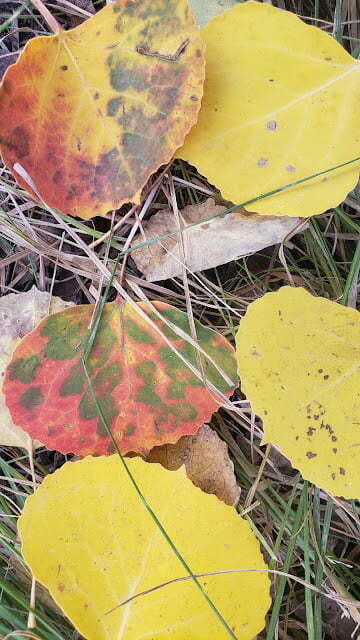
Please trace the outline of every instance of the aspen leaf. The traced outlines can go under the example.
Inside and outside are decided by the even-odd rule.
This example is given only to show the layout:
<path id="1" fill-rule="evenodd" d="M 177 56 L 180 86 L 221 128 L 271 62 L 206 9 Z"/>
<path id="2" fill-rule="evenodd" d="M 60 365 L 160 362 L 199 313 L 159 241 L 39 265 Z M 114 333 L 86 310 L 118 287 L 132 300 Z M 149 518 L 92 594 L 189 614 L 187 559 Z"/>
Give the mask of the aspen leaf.
<path id="1" fill-rule="evenodd" d="M 214 638 L 220 640 L 228 638 L 227 633 L 191 580 L 175 583 L 136 599 L 106 615 L 112 609 L 131 596 L 172 579 L 184 576 L 184 569 L 135 492 L 117 456 L 84 459 L 75 463 L 67 463 L 52 475 L 47 476 L 37 491 L 27 499 L 19 523 L 23 555 L 37 580 L 46 585 L 54 599 L 84 637 L 90 640 L 136 640 L 147 637 L 156 640 L 168 637 L 174 640 Z M 127 463 L 146 498 L 179 551 L 195 573 L 247 568 L 266 569 L 257 541 L 247 522 L 237 515 L 235 510 L 193 486 L 182 469 L 170 474 L 159 465 L 149 465 L 137 457 Z M 270 604 L 268 576 L 262 572 L 210 575 L 199 580 L 239 640 L 252 640 L 263 627 L 265 614 Z"/>
<path id="2" fill-rule="evenodd" d="M 287 217 L 259 216 L 241 209 L 188 229 L 182 232 L 182 247 L 179 243 L 180 233 L 164 238 L 159 241 L 132 251 L 132 256 L 139 270 L 143 272 L 149 281 L 155 281 L 182 275 L 182 248 L 184 249 L 186 267 L 193 272 L 202 271 L 250 254 L 282 241 L 297 225 L 300 220 Z M 167 233 L 176 231 L 178 227 L 176 220 L 170 210 L 164 210 L 154 215 L 142 224 L 146 239 L 151 240 Z M 210 198 L 199 205 L 189 205 L 179 212 L 184 226 L 190 225 L 213 215 L 218 215 L 227 208 L 218 205 Z M 133 240 L 133 247 L 140 243 L 140 235 Z"/>
<path id="3" fill-rule="evenodd" d="M 360 100 L 360 62 L 351 57 L 331 36 L 316 28 L 305 24 L 293 14 L 273 7 L 269 3 L 245 2 L 227 11 L 210 22 L 202 32 L 206 45 L 206 78 L 199 120 L 176 155 L 191 163 L 221 190 L 223 197 L 239 204 L 359 156 L 360 138 L 359 104 Z M 338 204 L 356 184 L 359 174 L 360 162 L 332 172 L 252 204 L 251 209 L 263 214 L 306 216 L 319 213 Z"/>
<path id="4" fill-rule="evenodd" d="M 301 288 L 284 287 L 277 292 L 267 294 L 250 305 L 237 333 L 237 356 L 242 389 L 252 404 L 254 410 L 264 421 L 264 441 L 274 443 L 301 473 L 310 481 L 334 495 L 355 498 L 360 497 L 360 316 L 358 312 L 322 298 L 315 298 Z"/>
<path id="5" fill-rule="evenodd" d="M 23 188 L 32 190 L 13 165 L 19 163 L 37 187 L 32 196 L 39 195 L 49 206 L 83 218 L 102 215 L 128 201 L 139 203 L 141 190 L 151 174 L 170 159 L 196 120 L 201 100 L 204 75 L 203 42 L 187 0 L 117 0 L 74 29 L 51 36 L 33 38 L 27 44 L 17 63 L 8 69 L 0 90 L 0 142 L 3 159 Z"/>
<path id="6" fill-rule="evenodd" d="M 113 445 L 101 417 L 101 412 L 123 454 L 131 451 L 147 453 L 153 446 L 176 441 L 183 435 L 195 433 L 204 421 L 208 421 L 221 402 L 210 389 L 205 389 L 203 381 L 181 358 L 182 356 L 197 371 L 197 357 L 194 346 L 176 334 L 176 330 L 191 334 L 187 315 L 164 303 L 157 302 L 151 303 L 161 314 L 163 321 L 144 303 L 139 304 L 145 319 L 127 303 L 112 302 L 105 305 L 90 356 L 87 361 L 87 370 L 92 382 L 90 386 L 82 362 L 82 357 L 94 309 L 94 305 L 81 305 L 50 316 L 42 321 L 18 346 L 7 369 L 3 390 L 13 421 L 51 449 L 83 455 L 113 453 Z M 237 380 L 235 353 L 229 342 L 219 334 L 197 323 L 197 340 L 207 356 L 202 357 L 204 374 L 211 384 L 228 396 L 232 393 Z M 146 315 L 154 323 L 155 328 L 147 324 Z M 164 321 L 172 322 L 173 331 Z"/>
<path id="7" fill-rule="evenodd" d="M 159 463 L 168 470 L 175 471 L 184 464 L 188 478 L 198 487 L 207 493 L 215 494 L 221 500 L 232 507 L 237 505 L 240 495 L 240 488 L 237 484 L 233 464 L 229 457 L 227 444 L 222 441 L 214 430 L 208 425 L 202 425 L 195 436 L 183 436 L 174 444 L 169 444 L 153 448 L 146 458 L 146 462 Z"/>
<path id="8" fill-rule="evenodd" d="M 22 293 L 11 293 L 0 298 L 0 324 L 1 328 L 0 341 L 0 380 L 3 376 L 7 365 L 10 361 L 14 350 L 24 336 L 33 330 L 40 320 L 50 312 L 55 312 L 73 305 L 57 297 L 51 297 L 49 293 L 40 291 L 34 286 L 29 291 Z M 4 401 L 4 397 L 0 393 L 0 445 L 29 448 L 29 436 L 12 421 Z M 40 442 L 36 441 L 31 444 L 36 447 L 42 446 Z"/>

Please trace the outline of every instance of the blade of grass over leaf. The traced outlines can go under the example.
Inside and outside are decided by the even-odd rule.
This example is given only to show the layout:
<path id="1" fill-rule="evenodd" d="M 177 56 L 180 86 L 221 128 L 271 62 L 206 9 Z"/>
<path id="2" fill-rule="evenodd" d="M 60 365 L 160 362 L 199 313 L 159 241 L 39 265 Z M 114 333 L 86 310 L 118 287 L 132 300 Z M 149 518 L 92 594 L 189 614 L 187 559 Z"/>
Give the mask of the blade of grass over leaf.
<path id="1" fill-rule="evenodd" d="M 103 426 L 111 439 L 114 449 L 119 457 L 126 473 L 136 493 L 152 519 L 177 558 L 189 575 L 214 614 L 227 633 L 233 640 L 237 640 L 235 635 L 211 599 L 203 588 L 200 582 L 176 547 L 159 520 L 157 516 L 147 501 L 136 481 L 124 457 L 121 452 L 105 418 L 104 414 L 99 404 L 86 366 L 86 362 L 82 359 L 84 370 L 97 412 Z"/>
<path id="2" fill-rule="evenodd" d="M 360 155 L 350 160 L 339 164 L 296 181 L 287 184 L 283 186 L 272 190 L 228 208 L 222 212 L 201 220 L 200 222 L 196 222 L 185 226 L 181 229 L 184 231 L 191 228 L 208 222 L 220 216 L 224 216 L 234 211 L 240 207 L 246 207 L 255 203 L 256 202 L 272 196 L 298 185 L 305 183 L 314 178 L 329 173 L 338 169 L 352 164 L 360 160 Z M 149 241 L 145 241 L 128 248 L 124 253 L 129 253 L 143 247 L 148 246 L 165 238 L 173 236 L 178 234 L 180 230 L 176 230 L 157 237 Z"/>

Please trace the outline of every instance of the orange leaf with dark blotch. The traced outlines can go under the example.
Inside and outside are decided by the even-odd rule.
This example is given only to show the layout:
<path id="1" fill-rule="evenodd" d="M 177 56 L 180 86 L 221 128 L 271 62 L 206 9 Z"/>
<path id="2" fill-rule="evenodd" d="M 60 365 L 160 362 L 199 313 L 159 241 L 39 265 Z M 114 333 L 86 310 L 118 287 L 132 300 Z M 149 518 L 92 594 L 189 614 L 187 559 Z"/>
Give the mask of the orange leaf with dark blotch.
<path id="1" fill-rule="evenodd" d="M 74 29 L 51 36 L 34 38 L 26 46 L 17 63 L 8 69 L 0 89 L 0 147 L 3 159 L 22 187 L 45 201 L 48 206 L 84 218 L 102 215 L 126 202 L 139 203 L 141 191 L 151 174 L 169 160 L 197 119 L 204 78 L 204 45 L 187 0 L 117 0 Z"/>
<path id="2" fill-rule="evenodd" d="M 7 368 L 3 388 L 6 401 L 14 422 L 49 448 L 80 455 L 113 453 L 114 448 L 101 415 L 102 414 L 123 454 L 130 451 L 146 453 L 155 445 L 175 442 L 183 435 L 194 434 L 219 406 L 222 400 L 216 394 L 214 388 L 229 396 L 233 390 L 237 379 L 234 349 L 224 337 L 196 322 L 198 350 L 182 336 L 191 334 L 187 315 L 171 306 L 160 302 L 153 302 L 153 309 L 145 303 L 139 303 L 140 311 L 146 314 L 144 318 L 127 303 L 110 302 L 105 305 L 92 349 L 86 364 L 91 385 L 83 367 L 82 358 L 94 309 L 94 305 L 81 305 L 47 317 L 17 347 Z M 199 372 L 199 356 L 201 358 L 207 389 Z M 161 313 L 161 320 L 154 309 Z"/>

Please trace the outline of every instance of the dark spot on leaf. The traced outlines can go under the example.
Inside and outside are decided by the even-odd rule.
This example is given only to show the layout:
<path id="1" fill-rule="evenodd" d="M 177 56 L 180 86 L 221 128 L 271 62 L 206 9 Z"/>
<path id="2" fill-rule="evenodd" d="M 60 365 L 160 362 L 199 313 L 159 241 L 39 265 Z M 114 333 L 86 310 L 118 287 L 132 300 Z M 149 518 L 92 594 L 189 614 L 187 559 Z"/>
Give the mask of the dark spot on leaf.
<path id="1" fill-rule="evenodd" d="M 125 429 L 124 434 L 125 436 L 129 436 L 133 435 L 136 430 L 136 426 L 131 424 L 129 424 Z"/>
<path id="2" fill-rule="evenodd" d="M 327 380 L 329 377 L 329 375 L 324 375 L 323 378 L 325 380 Z"/>
<path id="3" fill-rule="evenodd" d="M 334 454 L 336 454 L 338 449 L 337 448 L 333 448 L 332 450 Z"/>
<path id="4" fill-rule="evenodd" d="M 260 168 L 264 168 L 268 163 L 268 159 L 266 158 L 260 157 L 257 162 L 257 166 Z"/>
<path id="5" fill-rule="evenodd" d="M 56 170 L 53 175 L 52 178 L 52 182 L 56 184 L 60 183 L 62 179 L 62 171 L 60 170 Z"/>
<path id="6" fill-rule="evenodd" d="M 116 116 L 120 106 L 121 106 L 122 102 L 122 98 L 118 97 L 114 98 L 112 98 L 107 104 L 107 115 L 110 116 Z"/>
<path id="7" fill-rule="evenodd" d="M 40 364 L 40 356 L 37 354 L 35 354 L 26 358 L 21 358 L 14 361 L 10 363 L 9 370 L 9 375 L 10 379 L 16 379 L 21 381 L 22 383 L 27 384 L 34 380 L 36 375 L 36 371 Z"/>
<path id="8" fill-rule="evenodd" d="M 19 398 L 19 402 L 21 406 L 30 410 L 41 404 L 42 404 L 44 397 L 40 389 L 37 385 L 36 387 L 31 387 L 26 390 Z"/>
<path id="9" fill-rule="evenodd" d="M 275 131 L 277 127 L 277 123 L 276 120 L 271 120 L 266 123 L 266 126 L 267 130 L 271 131 Z"/>
<path id="10" fill-rule="evenodd" d="M 333 473 L 331 475 L 332 480 L 335 480 L 336 479 L 336 475 L 337 474 Z"/>
<path id="11" fill-rule="evenodd" d="M 306 454 L 306 456 L 310 459 L 311 459 L 317 456 L 317 454 L 310 451 L 309 450 Z"/>
<path id="12" fill-rule="evenodd" d="M 339 472 L 341 475 L 345 475 L 346 473 L 345 469 L 341 467 L 339 468 Z"/>
<path id="13" fill-rule="evenodd" d="M 67 65 L 64 65 L 60 66 L 60 68 L 63 72 L 64 71 L 68 70 L 68 66 Z"/>
<path id="14" fill-rule="evenodd" d="M 11 151 L 15 153 L 17 160 L 19 160 L 29 155 L 29 142 L 28 133 L 24 126 L 16 126 L 12 131 L 8 139 L 3 141 L 3 144 Z"/>

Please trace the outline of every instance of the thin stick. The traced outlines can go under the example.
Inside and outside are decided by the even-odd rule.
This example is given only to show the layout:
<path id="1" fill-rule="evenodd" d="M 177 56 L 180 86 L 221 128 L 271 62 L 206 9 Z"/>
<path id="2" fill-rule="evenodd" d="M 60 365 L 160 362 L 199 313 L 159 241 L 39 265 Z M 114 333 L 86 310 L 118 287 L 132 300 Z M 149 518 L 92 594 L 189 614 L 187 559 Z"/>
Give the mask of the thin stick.
<path id="1" fill-rule="evenodd" d="M 286 572 L 278 570 L 248 568 L 244 568 L 242 569 L 234 569 L 194 574 L 196 578 L 229 574 L 248 573 L 266 573 L 274 575 L 279 575 L 290 579 L 323 596 L 342 604 L 347 604 L 351 603 L 354 606 L 358 606 L 360 603 L 344 596 L 338 596 L 333 593 L 327 593 L 307 581 Z M 172 584 L 189 580 L 192 577 L 188 575 L 172 579 L 131 596 L 105 613 L 104 615 L 108 615 L 137 598 L 147 595 Z"/>

